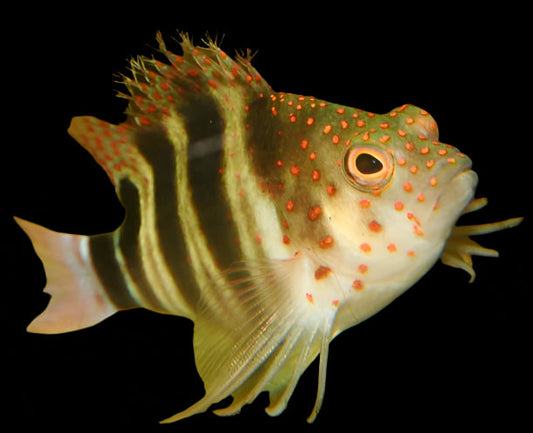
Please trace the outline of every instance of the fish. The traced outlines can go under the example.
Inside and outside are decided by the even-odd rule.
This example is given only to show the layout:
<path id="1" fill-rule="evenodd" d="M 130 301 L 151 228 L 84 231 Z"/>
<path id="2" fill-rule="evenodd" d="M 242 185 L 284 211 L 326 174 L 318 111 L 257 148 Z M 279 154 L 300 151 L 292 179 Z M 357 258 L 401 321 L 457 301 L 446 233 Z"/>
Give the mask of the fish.
<path id="1" fill-rule="evenodd" d="M 31 241 L 44 266 L 47 281 L 44 290 L 51 295 L 47 308 L 28 325 L 28 332 L 47 334 L 63 333 L 93 326 L 120 311 L 137 308 L 188 318 L 194 323 L 193 345 L 196 367 L 205 387 L 205 395 L 190 407 L 161 421 L 169 424 L 207 411 L 214 404 L 232 396 L 231 404 L 213 411 L 222 417 L 236 414 L 265 390 L 269 395 L 268 415 L 275 416 L 284 412 L 304 370 L 319 357 L 317 392 L 308 423 L 317 419 L 325 394 L 329 344 L 336 336 L 379 312 L 412 286 L 439 261 L 469 273 L 471 283 L 475 277 L 472 256 L 496 257 L 498 252 L 481 246 L 470 237 L 515 227 L 523 218 L 512 218 L 494 223 L 458 226 L 459 217 L 485 207 L 487 198 L 474 198 L 478 180 L 469 157 L 455 147 L 439 141 L 438 124 L 426 110 L 406 103 L 382 115 L 312 97 L 273 90 L 252 64 L 251 51 L 229 56 L 210 37 L 197 47 L 186 33 L 180 33 L 181 55 L 169 51 L 160 33 L 156 34 L 158 58 L 141 56 L 130 60 L 130 74 L 120 78 L 127 91 L 117 95 L 128 100 L 125 122 L 115 125 L 91 116 L 74 117 L 67 132 L 92 155 L 109 177 L 126 212 L 123 222 L 115 231 L 90 236 L 56 232 L 15 216 L 15 220 Z"/>

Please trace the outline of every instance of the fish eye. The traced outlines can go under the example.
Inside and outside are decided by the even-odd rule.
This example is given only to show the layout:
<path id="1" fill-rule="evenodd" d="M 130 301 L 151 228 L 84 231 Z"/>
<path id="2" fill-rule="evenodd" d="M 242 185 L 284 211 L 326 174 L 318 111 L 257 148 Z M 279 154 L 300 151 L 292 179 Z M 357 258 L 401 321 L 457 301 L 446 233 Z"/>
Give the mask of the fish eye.
<path id="1" fill-rule="evenodd" d="M 366 191 L 373 191 L 378 190 L 386 186 L 391 178 L 393 167 L 392 159 L 390 155 L 382 150 L 370 147 L 356 147 L 348 149 L 345 156 L 344 171 L 346 176 L 350 182 L 359 189 Z"/>

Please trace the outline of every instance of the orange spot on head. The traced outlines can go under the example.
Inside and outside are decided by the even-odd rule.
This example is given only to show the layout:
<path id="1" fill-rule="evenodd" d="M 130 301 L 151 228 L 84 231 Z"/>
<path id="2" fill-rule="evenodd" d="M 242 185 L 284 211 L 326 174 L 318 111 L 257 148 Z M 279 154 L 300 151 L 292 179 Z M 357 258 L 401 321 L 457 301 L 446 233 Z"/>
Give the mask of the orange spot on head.
<path id="1" fill-rule="evenodd" d="M 361 244 L 360 245 L 360 249 L 365 252 L 367 253 L 371 252 L 372 248 L 371 247 L 368 243 L 363 243 Z"/>
<path id="2" fill-rule="evenodd" d="M 321 215 L 322 211 L 320 206 L 315 206 L 311 208 L 308 213 L 308 216 L 311 221 L 315 221 Z"/>
<path id="3" fill-rule="evenodd" d="M 360 207 L 363 208 L 368 208 L 372 205 L 371 204 L 370 200 L 366 199 L 361 199 L 359 202 Z"/>
<path id="4" fill-rule="evenodd" d="M 315 270 L 314 275 L 315 279 L 317 280 L 321 280 L 327 278 L 332 272 L 332 270 L 328 267 L 324 266 L 320 266 Z"/>
<path id="5" fill-rule="evenodd" d="M 413 143 L 411 142 L 407 142 L 404 147 L 405 147 L 406 150 L 410 151 L 414 150 L 415 147 Z"/>
<path id="6" fill-rule="evenodd" d="M 358 267 L 358 272 L 362 274 L 365 274 L 368 270 L 368 266 L 365 264 L 360 264 Z"/>
<path id="7" fill-rule="evenodd" d="M 382 231 L 382 226 L 378 222 L 374 220 L 369 223 L 369 227 L 370 231 L 377 233 Z"/>
<path id="8" fill-rule="evenodd" d="M 327 236 L 324 238 L 319 240 L 319 247 L 323 249 L 327 249 L 332 247 L 334 243 L 334 241 L 333 237 L 329 236 Z"/>
<path id="9" fill-rule="evenodd" d="M 355 290 L 363 290 L 364 288 L 364 284 L 361 280 L 357 279 L 355 280 L 354 280 L 352 284 L 352 288 Z"/>
<path id="10" fill-rule="evenodd" d="M 398 211 L 399 211 L 403 210 L 404 206 L 403 202 L 399 201 L 396 201 L 394 204 L 395 209 Z"/>
<path id="11" fill-rule="evenodd" d="M 286 204 L 286 208 L 288 211 L 292 211 L 294 208 L 294 202 L 292 200 L 288 200 Z"/>
<path id="12" fill-rule="evenodd" d="M 387 246 L 388 251 L 392 253 L 397 251 L 397 248 L 395 244 L 393 243 L 389 243 Z"/>

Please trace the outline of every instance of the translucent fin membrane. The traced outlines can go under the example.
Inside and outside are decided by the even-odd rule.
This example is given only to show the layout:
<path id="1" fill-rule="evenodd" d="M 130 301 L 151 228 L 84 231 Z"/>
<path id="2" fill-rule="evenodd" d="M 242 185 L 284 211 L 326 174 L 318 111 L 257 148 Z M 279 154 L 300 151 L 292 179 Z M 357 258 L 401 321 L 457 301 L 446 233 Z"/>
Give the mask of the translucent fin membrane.
<path id="1" fill-rule="evenodd" d="M 489 257 L 498 257 L 498 253 L 496 250 L 483 247 L 469 237 L 472 236 L 486 234 L 514 227 L 520 224 L 523 218 L 513 218 L 498 222 L 475 225 L 455 226 L 450 237 L 441 256 L 441 261 L 446 265 L 453 267 L 462 269 L 468 273 L 471 277 L 469 282 L 474 282 L 476 274 L 473 268 L 472 257 L 473 255 Z M 485 197 L 480 199 L 475 199 L 464 209 L 463 214 L 469 213 L 483 208 L 488 202 Z"/>

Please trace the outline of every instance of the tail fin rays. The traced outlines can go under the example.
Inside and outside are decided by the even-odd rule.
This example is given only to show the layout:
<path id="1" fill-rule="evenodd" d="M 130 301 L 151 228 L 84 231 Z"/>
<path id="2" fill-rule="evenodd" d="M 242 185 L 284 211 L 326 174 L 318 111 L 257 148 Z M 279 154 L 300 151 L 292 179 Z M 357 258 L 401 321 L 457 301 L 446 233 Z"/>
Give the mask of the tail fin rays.
<path id="1" fill-rule="evenodd" d="M 22 219 L 15 217 L 17 223 L 29 237 L 44 266 L 47 280 L 45 292 L 49 293 L 52 297 L 45 311 L 32 321 L 26 330 L 30 332 L 48 334 L 63 333 L 89 327 L 105 319 L 117 311 L 108 299 L 100 282 L 92 266 L 88 253 L 87 246 L 88 236 L 59 233 Z"/>

